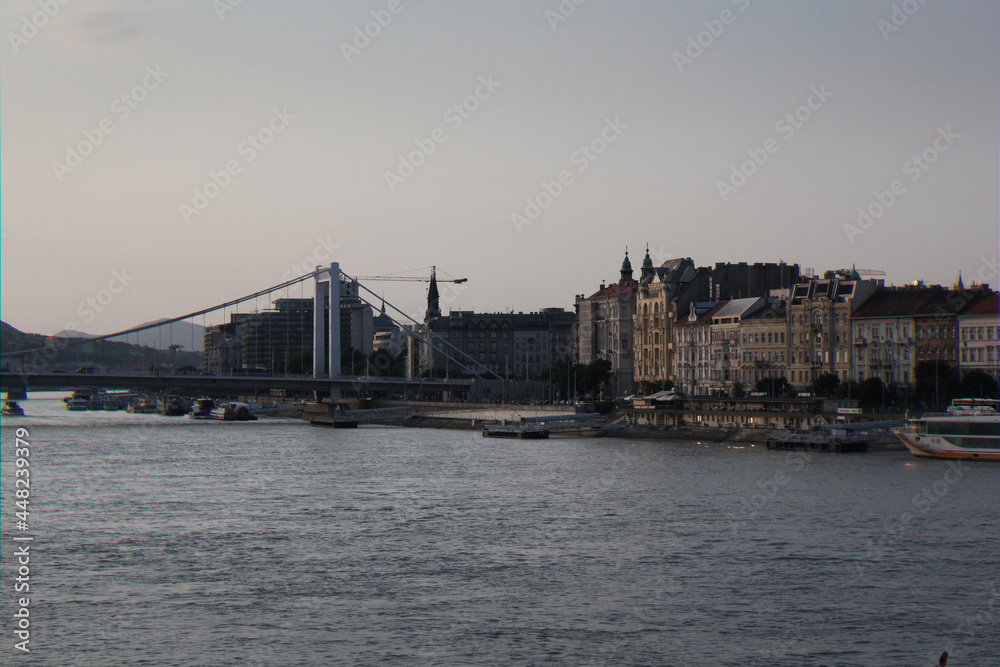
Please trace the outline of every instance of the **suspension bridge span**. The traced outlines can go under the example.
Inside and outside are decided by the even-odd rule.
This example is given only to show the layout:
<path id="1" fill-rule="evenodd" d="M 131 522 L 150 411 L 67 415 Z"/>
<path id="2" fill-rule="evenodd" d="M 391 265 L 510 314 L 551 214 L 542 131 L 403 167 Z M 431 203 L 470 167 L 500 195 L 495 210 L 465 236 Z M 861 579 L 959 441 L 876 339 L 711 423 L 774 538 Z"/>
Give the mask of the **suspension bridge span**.
<path id="1" fill-rule="evenodd" d="M 344 390 L 466 394 L 472 385 L 472 379 L 433 379 L 417 377 L 378 377 L 342 375 L 341 366 L 343 305 L 346 299 L 379 310 L 373 301 L 381 298 L 358 280 L 342 272 L 335 261 L 310 273 L 229 301 L 171 318 L 108 334 L 85 338 L 52 338 L 41 348 L 2 351 L 3 366 L 0 370 L 0 388 L 13 398 L 31 391 L 62 389 L 85 385 L 156 390 L 183 390 L 198 393 L 221 391 L 256 392 L 278 389 L 314 392 L 317 398 L 338 398 Z M 259 305 L 262 298 L 266 304 L 281 302 L 275 294 L 291 302 L 290 291 L 297 285 L 300 291 L 299 307 L 305 317 L 309 309 L 301 306 L 307 303 L 311 306 L 311 322 L 300 322 L 299 335 L 310 339 L 296 341 L 302 357 L 311 357 L 311 369 L 299 368 L 297 373 L 290 373 L 288 336 L 267 326 L 266 338 L 257 347 L 270 348 L 272 360 L 276 348 L 284 354 L 284 374 L 265 369 L 232 368 L 232 372 L 200 373 L 180 373 L 173 369 L 151 368 L 122 373 L 78 374 L 59 369 L 54 361 L 60 351 L 107 340 L 129 342 L 130 338 L 150 329 L 168 332 L 167 348 L 184 348 L 173 343 L 173 324 L 180 322 L 192 323 L 222 313 L 223 324 L 234 336 L 229 342 L 239 343 L 246 332 L 253 332 L 259 339 L 264 320 Z M 471 376 L 484 379 L 484 370 L 475 366 L 468 355 L 422 326 L 418 321 L 382 298 L 381 311 L 407 336 L 424 345 L 435 345 L 438 351 Z M 303 296 L 303 284 L 310 282 L 314 288 L 310 303 Z M 204 349 L 206 363 L 210 350 Z M 248 313 L 247 303 L 255 304 Z M 387 305 L 395 314 L 386 313 Z"/>

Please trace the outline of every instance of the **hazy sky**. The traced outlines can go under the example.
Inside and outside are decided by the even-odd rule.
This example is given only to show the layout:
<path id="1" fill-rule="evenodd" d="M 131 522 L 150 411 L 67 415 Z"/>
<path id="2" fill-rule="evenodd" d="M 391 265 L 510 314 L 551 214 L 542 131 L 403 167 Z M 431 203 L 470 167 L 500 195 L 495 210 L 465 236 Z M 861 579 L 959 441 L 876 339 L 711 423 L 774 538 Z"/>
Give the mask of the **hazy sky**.
<path id="1" fill-rule="evenodd" d="M 997 285 L 998 109 L 1000 3 L 968 0 L 830 2 L 538 0 L 198 1 L 6 0 L 0 9 L 0 213 L 2 217 L 2 319 L 22 330 L 49 334 L 72 325 L 95 334 L 203 308 L 280 282 L 312 259 L 338 260 L 348 274 L 388 274 L 429 266 L 468 280 L 459 294 L 444 289 L 443 307 L 491 311 L 573 306 L 574 294 L 595 292 L 602 280 L 615 280 L 627 244 L 637 270 L 648 242 L 657 261 L 689 255 L 701 266 L 723 261 L 787 261 L 820 270 L 843 267 L 882 269 L 896 285 L 918 279 L 951 285 L 956 274 Z M 422 283 L 373 283 L 386 297 L 420 316 L 426 287 Z"/>

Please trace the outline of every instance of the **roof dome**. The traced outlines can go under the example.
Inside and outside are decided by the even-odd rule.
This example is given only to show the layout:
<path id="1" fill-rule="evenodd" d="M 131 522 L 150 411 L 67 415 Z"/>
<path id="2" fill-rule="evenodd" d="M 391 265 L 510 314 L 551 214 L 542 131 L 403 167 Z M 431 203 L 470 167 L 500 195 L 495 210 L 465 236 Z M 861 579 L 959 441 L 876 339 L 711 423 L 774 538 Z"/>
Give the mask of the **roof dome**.
<path id="1" fill-rule="evenodd" d="M 630 273 L 633 271 L 628 255 L 628 251 L 626 250 L 625 256 L 624 260 L 622 264 L 621 271 Z"/>
<path id="2" fill-rule="evenodd" d="M 654 268 L 652 260 L 649 253 L 648 249 L 647 247 L 647 251 L 643 261 L 642 268 L 645 270 L 653 269 Z"/>

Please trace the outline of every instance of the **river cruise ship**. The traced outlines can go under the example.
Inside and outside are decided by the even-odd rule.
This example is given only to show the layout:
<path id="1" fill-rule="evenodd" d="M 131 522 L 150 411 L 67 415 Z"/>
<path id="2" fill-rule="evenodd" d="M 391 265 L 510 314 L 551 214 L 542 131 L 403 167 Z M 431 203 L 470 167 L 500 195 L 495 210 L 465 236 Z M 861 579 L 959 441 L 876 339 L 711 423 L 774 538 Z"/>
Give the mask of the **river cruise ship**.
<path id="1" fill-rule="evenodd" d="M 895 430 L 895 435 L 915 456 L 932 458 L 965 459 L 1000 461 L 1000 416 L 997 412 L 997 401 L 992 399 L 954 399 L 945 413 L 927 413 L 919 418 L 907 420 L 905 427 Z"/>

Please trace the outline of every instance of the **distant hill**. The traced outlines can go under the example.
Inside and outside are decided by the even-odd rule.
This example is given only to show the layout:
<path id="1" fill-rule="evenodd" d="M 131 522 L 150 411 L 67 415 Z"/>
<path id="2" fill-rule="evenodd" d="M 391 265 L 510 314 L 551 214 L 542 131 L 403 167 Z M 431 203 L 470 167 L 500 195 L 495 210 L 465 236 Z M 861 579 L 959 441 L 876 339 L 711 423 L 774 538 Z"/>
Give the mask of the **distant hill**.
<path id="1" fill-rule="evenodd" d="M 131 334 L 126 337 L 116 337 L 108 340 L 120 341 L 163 350 L 167 350 L 170 344 L 182 345 L 185 351 L 203 352 L 204 333 L 205 327 L 184 321 L 165 326 L 145 330 L 136 334 Z M 158 323 L 162 319 L 137 325 L 142 326 Z"/>
<path id="2" fill-rule="evenodd" d="M 171 325 L 149 329 L 126 336 L 114 337 L 107 340 L 126 343 L 163 350 L 167 350 L 171 344 L 181 345 L 185 351 L 203 352 L 204 327 L 186 322 L 176 322 Z M 69 338 L 93 338 L 94 334 L 70 330 L 64 330 L 55 334 L 56 337 Z M 143 326 L 154 324 L 159 321 L 152 321 L 137 326 Z"/>
<path id="3" fill-rule="evenodd" d="M 186 322 L 176 322 L 171 325 L 149 329 L 135 334 L 113 338 L 107 340 L 157 349 L 166 351 L 171 344 L 181 345 L 186 352 L 203 353 L 204 327 Z M 31 349 L 44 346 L 48 337 L 44 335 L 25 333 L 4 322 L 0 322 L 0 347 L 4 352 L 13 349 Z M 76 339 L 85 338 L 93 338 L 94 334 L 71 330 L 64 330 L 55 334 L 55 337 Z"/>
<path id="4" fill-rule="evenodd" d="M 27 334 L 0 320 L 0 346 L 4 352 L 13 349 L 25 349 L 39 346 L 42 337 L 32 334 Z"/>
<path id="5" fill-rule="evenodd" d="M 93 338 L 94 335 L 79 331 L 69 330 L 62 330 L 53 335 L 56 337 L 63 338 Z"/>
<path id="6" fill-rule="evenodd" d="M 185 367 L 200 368 L 203 362 L 201 351 L 201 327 L 182 327 L 180 322 L 173 325 L 173 336 L 163 326 L 161 335 L 156 328 L 140 334 L 139 345 L 135 345 L 135 335 L 129 336 L 129 345 L 123 339 L 76 343 L 70 343 L 65 339 L 86 340 L 94 336 L 80 331 L 61 331 L 54 337 L 64 339 L 62 344 L 53 344 L 52 337 L 36 334 L 28 334 L 0 321 L 0 349 L 4 352 L 30 350 L 35 351 L 23 356 L 5 358 L 3 365 L 6 370 L 30 369 L 34 372 L 60 371 L 69 373 L 82 366 L 96 366 L 106 368 L 110 372 L 140 372 L 154 367 L 163 371 Z M 166 351 L 171 342 L 184 348 L 176 352 Z M 190 350 L 192 333 L 196 337 L 197 350 Z M 56 349 L 55 355 L 41 353 L 41 348 Z M 157 348 L 162 344 L 162 352 Z"/>

